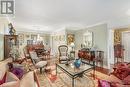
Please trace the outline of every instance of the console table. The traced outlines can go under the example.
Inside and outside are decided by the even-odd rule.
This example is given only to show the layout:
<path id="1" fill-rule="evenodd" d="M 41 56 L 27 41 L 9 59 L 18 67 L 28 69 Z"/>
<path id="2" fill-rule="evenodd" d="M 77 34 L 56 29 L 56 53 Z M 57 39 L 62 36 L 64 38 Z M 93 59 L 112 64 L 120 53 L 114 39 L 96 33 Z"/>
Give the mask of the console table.
<path id="1" fill-rule="evenodd" d="M 84 49 L 82 50 L 83 49 L 79 50 L 78 55 L 78 57 L 84 60 L 90 61 L 89 62 L 90 64 L 91 61 L 95 61 L 96 63 L 97 66 L 99 62 L 100 64 L 100 66 L 103 67 L 104 51 L 99 51 L 101 50 L 95 51 L 91 51 L 88 49 Z"/>

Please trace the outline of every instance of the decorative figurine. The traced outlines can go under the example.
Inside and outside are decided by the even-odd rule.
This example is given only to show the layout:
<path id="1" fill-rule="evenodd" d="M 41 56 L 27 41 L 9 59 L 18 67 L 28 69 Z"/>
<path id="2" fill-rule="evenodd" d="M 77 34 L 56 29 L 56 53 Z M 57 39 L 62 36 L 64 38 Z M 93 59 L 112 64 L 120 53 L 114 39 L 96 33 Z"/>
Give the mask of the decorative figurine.
<path id="1" fill-rule="evenodd" d="M 79 68 L 81 64 L 81 60 L 79 58 L 75 60 L 74 64 L 76 68 Z"/>
<path id="2" fill-rule="evenodd" d="M 15 35 L 15 30 L 12 24 L 13 23 L 9 23 L 8 25 L 9 29 L 9 34 L 11 35 Z"/>

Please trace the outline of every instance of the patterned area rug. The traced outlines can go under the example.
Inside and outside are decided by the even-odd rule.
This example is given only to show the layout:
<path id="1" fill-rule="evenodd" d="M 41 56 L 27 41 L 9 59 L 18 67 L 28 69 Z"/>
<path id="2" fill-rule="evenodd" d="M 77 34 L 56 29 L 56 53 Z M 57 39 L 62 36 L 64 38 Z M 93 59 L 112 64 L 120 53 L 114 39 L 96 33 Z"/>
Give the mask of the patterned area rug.
<path id="1" fill-rule="evenodd" d="M 63 72 L 59 70 L 58 69 L 58 73 L 56 77 L 55 70 L 55 63 L 57 62 L 53 62 L 56 60 L 47 61 L 49 62 L 49 65 L 47 66 L 50 66 L 51 70 L 50 72 L 45 72 L 42 74 L 41 74 L 38 72 L 37 72 L 40 83 L 40 86 L 43 87 L 72 87 L 72 79 L 67 75 Z M 75 79 L 75 87 L 98 87 L 98 79 L 104 79 L 108 77 L 108 75 L 101 73 L 97 71 L 96 70 L 95 75 L 96 79 L 94 81 L 93 76 L 93 74 L 92 76 L 93 71 L 88 72 L 90 73 L 86 73 L 83 77 L 79 77 Z"/>
<path id="2" fill-rule="evenodd" d="M 44 73 L 42 74 L 38 74 L 38 75 L 40 82 L 41 87 L 72 87 L 72 79 L 67 75 L 63 72 L 58 72 L 57 76 L 54 74 L 55 75 L 51 74 Z M 85 75 L 83 77 L 79 77 L 75 79 L 75 87 L 95 87 L 95 83 L 94 83 L 93 79 Z"/>

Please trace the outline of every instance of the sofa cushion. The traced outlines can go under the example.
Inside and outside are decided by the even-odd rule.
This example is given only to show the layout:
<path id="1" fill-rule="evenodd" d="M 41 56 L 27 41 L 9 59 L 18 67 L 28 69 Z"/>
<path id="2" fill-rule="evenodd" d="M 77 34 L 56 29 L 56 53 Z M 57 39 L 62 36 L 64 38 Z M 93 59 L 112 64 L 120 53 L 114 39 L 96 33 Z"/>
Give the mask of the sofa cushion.
<path id="1" fill-rule="evenodd" d="M 127 68 L 128 68 L 128 67 L 127 63 L 119 63 L 117 66 L 118 69 Z"/>
<path id="2" fill-rule="evenodd" d="M 118 64 L 113 73 L 115 76 L 122 80 L 130 74 L 130 69 L 127 64 L 128 63 L 121 63 L 123 64 Z"/>
<path id="3" fill-rule="evenodd" d="M 122 80 L 129 75 L 129 72 L 126 70 L 128 69 L 124 70 L 120 70 L 119 72 L 113 74 L 116 76 L 116 77 Z"/>
<path id="4" fill-rule="evenodd" d="M 35 87 L 34 74 L 33 72 L 29 72 L 25 74 L 22 78 L 20 82 L 20 87 Z"/>
<path id="5" fill-rule="evenodd" d="M 130 75 L 127 76 L 127 77 L 123 79 L 123 84 L 128 85 L 130 85 Z"/>
<path id="6" fill-rule="evenodd" d="M 36 63 L 36 67 L 38 68 L 41 67 L 45 67 L 43 66 L 47 65 L 47 61 L 39 61 L 41 62 Z"/>
<path id="7" fill-rule="evenodd" d="M 0 68 L 0 80 L 3 79 L 4 76 L 6 71 L 7 71 L 7 68 L 6 63 L 2 62 L 1 61 Z"/>
<path id="8" fill-rule="evenodd" d="M 107 81 L 117 83 L 122 84 L 122 81 L 114 75 L 110 75 L 107 79 Z"/>

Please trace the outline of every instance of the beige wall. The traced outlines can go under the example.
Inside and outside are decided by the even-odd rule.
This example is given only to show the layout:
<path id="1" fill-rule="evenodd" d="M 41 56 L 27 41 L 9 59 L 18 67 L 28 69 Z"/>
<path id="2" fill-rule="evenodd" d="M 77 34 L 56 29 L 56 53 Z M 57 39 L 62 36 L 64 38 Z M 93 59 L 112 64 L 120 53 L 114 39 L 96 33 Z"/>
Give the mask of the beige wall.
<path id="1" fill-rule="evenodd" d="M 0 60 L 3 60 L 4 58 L 4 35 L 5 31 L 7 28 L 8 24 L 8 20 L 7 19 L 3 17 L 2 19 L 0 16 L 0 51 L 1 49 L 0 54 Z"/>
<path id="2" fill-rule="evenodd" d="M 103 25 L 99 25 L 92 27 L 81 30 L 76 31 L 75 34 L 75 40 L 76 50 L 82 49 L 81 48 L 81 44 L 83 44 L 83 34 L 88 30 L 92 32 L 93 32 L 93 45 L 97 47 L 98 49 L 99 50 L 104 51 L 105 55 L 104 53 L 105 57 L 104 55 L 104 62 L 107 67 L 107 43 L 108 37 L 106 36 L 108 36 L 107 32 L 108 34 L 107 29 L 107 24 L 101 24 Z"/>
<path id="3" fill-rule="evenodd" d="M 59 30 L 61 31 L 53 32 L 51 35 L 51 39 L 50 37 L 52 51 L 52 54 L 56 56 L 58 55 L 58 46 L 61 45 L 66 44 L 66 30 Z M 61 39 L 60 40 L 60 38 L 61 38 Z"/>
<path id="4" fill-rule="evenodd" d="M 0 34 L 0 50 L 1 48 L 0 55 L 0 60 L 3 60 L 4 56 L 4 38 L 3 40 L 4 36 L 5 35 Z"/>

